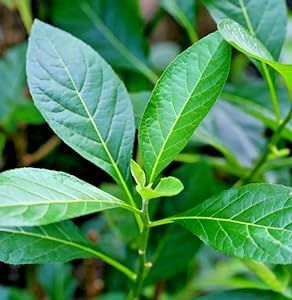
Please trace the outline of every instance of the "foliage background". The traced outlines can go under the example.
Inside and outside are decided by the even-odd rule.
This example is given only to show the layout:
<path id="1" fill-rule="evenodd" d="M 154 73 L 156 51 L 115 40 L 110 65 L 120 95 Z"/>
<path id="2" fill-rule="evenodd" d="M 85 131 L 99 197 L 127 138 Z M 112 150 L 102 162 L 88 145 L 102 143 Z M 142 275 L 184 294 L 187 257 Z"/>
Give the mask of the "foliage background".
<path id="1" fill-rule="evenodd" d="M 242 55 L 234 51 L 232 67 L 228 85 L 223 93 L 222 98 L 203 123 L 182 155 L 167 169 L 167 173 L 175 175 L 183 181 L 185 189 L 181 194 L 165 204 L 157 203 L 152 212 L 166 216 L 184 210 L 204 200 L 215 193 L 232 185 L 253 164 L 271 132 L 267 125 L 252 117 L 231 100 L 235 94 L 267 111 L 267 115 L 271 109 L 266 88 L 254 66 Z M 22 166 L 32 166 L 68 172 L 95 185 L 120 192 L 107 175 L 82 158 L 58 139 L 44 122 L 32 104 L 25 80 L 25 50 L 30 18 L 17 2 L 3 0 L 0 9 L 0 91 L 0 169 L 4 170 Z M 133 6 L 134 1 L 107 1 L 103 15 L 104 20 L 122 36 L 140 62 L 148 66 L 143 75 L 131 64 L 121 57 L 106 43 L 99 45 L 102 54 L 113 66 L 125 83 L 131 95 L 137 117 L 136 123 L 152 88 L 150 68 L 160 75 L 171 60 L 198 38 L 202 37 L 215 30 L 216 26 L 204 7 L 194 1 L 185 1 L 192 4 L 185 9 L 186 19 L 182 19 L 174 13 L 165 1 L 144 0 L 139 4 L 141 16 L 137 7 Z M 239 260 L 227 258 L 204 247 L 193 236 L 179 228 L 172 226 L 155 234 L 151 242 L 154 265 L 148 280 L 149 295 L 154 294 L 153 299 L 188 299 L 215 291 L 224 291 L 222 295 L 207 298 L 214 299 L 252 299 L 256 294 L 248 289 L 266 290 L 270 288 Z M 123 278 L 99 261 L 85 260 L 66 264 L 54 264 L 39 266 L 11 266 L 0 264 L 0 299 L 123 299 L 124 285 Z M 121 218 L 122 212 L 117 210 L 103 213 L 96 217 L 79 218 L 76 222 L 90 238 L 117 258 L 125 261 L 130 260 L 134 252 L 136 233 L 127 214 Z M 32 16 L 65 29 L 93 44 L 97 41 L 91 38 L 99 33 L 84 21 L 84 12 L 74 8 L 78 1 L 26 1 Z M 286 156 L 286 161 L 279 163 L 278 167 L 263 174 L 266 181 L 291 186 L 291 158 Z M 281 60 L 292 63 L 292 20 L 288 24 L 287 37 Z M 284 90 L 280 88 L 281 108 L 284 113 L 287 107 L 287 97 Z M 279 266 L 276 271 L 288 282 L 291 273 L 289 268 L 284 270 Z M 260 299 L 282 299 L 270 292 L 258 292 Z M 116 15 L 119 11 L 128 23 L 124 32 Z M 247 289 L 228 295 L 232 289 Z M 286 141 L 285 148 L 291 148 L 291 144 Z M 166 234 L 161 243 L 160 236 Z"/>

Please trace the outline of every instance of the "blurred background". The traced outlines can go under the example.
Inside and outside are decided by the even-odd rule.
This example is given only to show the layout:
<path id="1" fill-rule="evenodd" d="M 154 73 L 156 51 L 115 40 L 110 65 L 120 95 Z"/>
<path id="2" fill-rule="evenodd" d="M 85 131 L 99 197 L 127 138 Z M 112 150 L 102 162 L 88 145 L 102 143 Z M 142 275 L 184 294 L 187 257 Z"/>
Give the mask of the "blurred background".
<path id="1" fill-rule="evenodd" d="M 139 72 L 119 55 L 94 27 L 100 19 L 79 7 L 81 1 L 59 0 L 0 0 L 0 170 L 29 166 L 65 171 L 104 189 L 113 191 L 117 188 L 106 174 L 79 156 L 56 137 L 34 106 L 27 87 L 25 75 L 25 57 L 27 40 L 33 19 L 37 18 L 70 32 L 90 44 L 109 62 L 124 81 L 132 99 L 137 123 L 153 88 L 154 74 L 160 75 L 166 67 L 177 55 L 199 39 L 216 29 L 216 24 L 200 1 L 139 0 L 140 2 L 106 0 L 102 11 L 96 6 L 96 13 L 114 34 L 118 34 L 140 61 L 147 66 L 144 72 Z M 192 195 L 196 194 L 196 201 L 201 201 L 236 182 L 254 163 L 271 132 L 269 125 L 261 123 L 252 111 L 258 109 L 270 114 L 271 108 L 267 102 L 268 92 L 257 70 L 246 57 L 234 51 L 230 76 L 227 86 L 222 95 L 222 99 L 199 128 L 191 142 L 167 172 L 181 178 L 187 190 L 167 205 L 157 204 L 158 216 L 186 209 Z M 198 241 L 186 233 L 182 234 L 179 229 L 171 227 L 165 234 L 173 237 L 158 247 L 164 254 L 157 257 L 157 264 L 149 279 L 149 293 L 157 295 L 176 295 L 158 299 L 186 299 L 215 290 L 229 290 L 235 288 L 257 288 L 265 291 L 265 285 L 238 260 L 229 259 L 201 246 Z M 40 266 L 10 266 L 0 263 L 0 300 L 17 299 L 50 299 L 54 300 L 71 299 L 124 299 L 125 284 L 118 274 L 99 261 L 81 260 L 66 264 L 51 264 Z M 87 236 L 121 261 L 130 261 L 135 253 L 135 232 L 126 214 L 120 222 L 118 213 L 107 212 L 95 217 L 80 218 L 76 222 Z M 268 166 L 263 176 L 266 181 L 291 185 L 291 158 L 287 156 L 275 166 Z M 283 62 L 292 63 L 292 18 L 289 16 L 285 43 L 281 56 Z M 281 109 L 285 112 L 288 104 L 286 90 L 280 86 L 278 92 L 281 97 Z M 234 100 L 236 96 L 249 105 L 249 109 L 244 109 Z M 284 146 L 291 149 L 291 132 L 289 130 Z M 278 299 L 273 293 L 263 294 L 262 299 Z M 153 239 L 153 254 L 157 246 L 159 232 Z M 183 249 L 173 250 L 174 245 L 183 245 Z M 246 294 L 241 298 L 238 293 L 238 299 L 252 299 Z M 184 204 L 180 202 L 181 196 L 188 200 Z M 286 276 L 291 271 L 279 270 Z M 292 1 L 288 0 L 286 5 L 292 8 Z M 178 10 L 174 3 L 181 5 Z M 91 1 L 95 10 L 95 1 Z M 152 283 L 158 281 L 153 288 Z"/>

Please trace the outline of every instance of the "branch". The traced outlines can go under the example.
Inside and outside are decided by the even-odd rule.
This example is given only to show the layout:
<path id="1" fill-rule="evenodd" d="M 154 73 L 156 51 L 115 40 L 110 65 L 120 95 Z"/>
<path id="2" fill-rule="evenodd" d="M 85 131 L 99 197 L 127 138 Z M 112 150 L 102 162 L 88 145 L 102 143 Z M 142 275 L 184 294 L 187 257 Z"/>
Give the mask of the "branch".
<path id="1" fill-rule="evenodd" d="M 61 144 L 61 140 L 56 136 L 52 136 L 46 143 L 41 146 L 40 147 L 38 150 L 31 154 L 26 154 L 22 156 L 20 160 L 19 165 L 23 167 L 29 166 L 41 160 L 51 152 L 58 146 Z"/>

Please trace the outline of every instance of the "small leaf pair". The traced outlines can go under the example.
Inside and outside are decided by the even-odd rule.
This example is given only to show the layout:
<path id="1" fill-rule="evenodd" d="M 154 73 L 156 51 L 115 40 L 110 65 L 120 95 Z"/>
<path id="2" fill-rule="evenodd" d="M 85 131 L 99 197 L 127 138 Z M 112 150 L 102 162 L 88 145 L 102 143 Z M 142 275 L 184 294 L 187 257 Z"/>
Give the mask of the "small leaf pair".
<path id="1" fill-rule="evenodd" d="M 137 191 L 143 199 L 148 199 L 148 200 L 156 198 L 165 197 L 169 197 L 174 196 L 180 193 L 183 189 L 183 185 L 180 180 L 174 177 L 165 177 L 161 179 L 155 188 L 153 188 L 153 183 L 149 183 L 146 187 L 146 177 L 145 173 L 141 167 L 133 160 L 131 160 L 131 173 L 135 180 L 136 184 L 136 189 Z"/>

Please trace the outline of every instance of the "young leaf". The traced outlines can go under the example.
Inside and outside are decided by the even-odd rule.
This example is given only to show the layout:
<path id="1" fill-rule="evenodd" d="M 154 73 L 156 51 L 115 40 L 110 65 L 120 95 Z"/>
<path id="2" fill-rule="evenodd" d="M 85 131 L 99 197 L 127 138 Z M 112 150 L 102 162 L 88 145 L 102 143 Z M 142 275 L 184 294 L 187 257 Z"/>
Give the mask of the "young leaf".
<path id="1" fill-rule="evenodd" d="M 257 261 L 275 264 L 290 264 L 292 261 L 292 229 L 291 225 L 292 209 L 292 188 L 279 185 L 259 184 L 251 184 L 241 188 L 227 190 L 216 196 L 211 198 L 200 205 L 181 214 L 172 218 L 176 222 L 182 225 L 196 235 L 206 243 L 213 248 L 229 255 L 256 260 Z"/>
<path id="2" fill-rule="evenodd" d="M 180 180 L 174 177 L 166 177 L 161 179 L 157 186 L 153 189 L 151 184 L 145 187 L 146 186 L 137 186 L 136 189 L 139 194 L 144 198 L 149 200 L 151 199 L 163 197 L 169 197 L 174 196 L 180 193 L 183 189 L 183 185 Z"/>
<path id="3" fill-rule="evenodd" d="M 144 168 L 147 176 L 148 182 L 153 182 L 157 176 L 175 157 L 186 145 L 193 132 L 210 110 L 221 90 L 225 82 L 228 75 L 230 62 L 230 47 L 223 41 L 218 32 L 215 32 L 199 41 L 177 57 L 166 70 L 154 88 L 151 98 L 145 111 L 142 120 L 139 133 L 139 140 Z"/>
<path id="4" fill-rule="evenodd" d="M 160 0 L 161 6 L 181 24 L 186 30 L 188 34 L 190 40 L 193 44 L 198 39 L 197 34 L 194 27 L 195 27 L 196 12 L 197 0 Z"/>
<path id="5" fill-rule="evenodd" d="M 178 194 L 183 190 L 183 186 L 182 182 L 178 179 L 170 176 L 171 177 L 166 177 L 161 179 L 157 186 L 155 187 L 154 191 L 162 196 L 167 197 L 174 196 Z"/>
<path id="6" fill-rule="evenodd" d="M 61 172 L 30 168 L 21 168 L 4 172 L 0 174 L 0 226 L 34 226 L 52 223 L 116 207 L 129 207 L 126 203 L 73 176 Z"/>
<path id="7" fill-rule="evenodd" d="M 135 127 L 132 107 L 125 87 L 109 65 L 91 48 L 84 43 L 65 32 L 39 21 L 35 21 L 30 35 L 27 59 L 27 71 L 29 87 L 36 105 L 52 128 L 60 138 L 81 155 L 103 169 L 112 176 L 125 190 L 129 194 L 126 182 L 129 176 L 129 165 L 132 154 Z"/>
<path id="8" fill-rule="evenodd" d="M 125 0 L 121 1 L 111 0 L 62 0 L 64 1 L 54 0 L 52 3 L 52 16 L 54 24 L 83 40 L 90 45 L 96 50 L 112 65 L 119 68 L 124 68 L 140 72 L 151 81 L 155 83 L 157 79 L 155 74 L 148 68 L 145 45 L 145 40 L 143 36 L 143 22 L 139 12 L 138 2 L 135 0 Z"/>
<path id="9" fill-rule="evenodd" d="M 269 65 L 282 75 L 285 80 L 291 95 L 292 95 L 292 65 L 288 65 L 275 62 L 266 47 L 257 38 L 253 36 L 242 26 L 236 22 L 230 19 L 226 19 L 219 22 L 218 29 L 223 38 L 233 46 L 240 51 L 247 55 L 265 63 Z"/>
<path id="10" fill-rule="evenodd" d="M 133 160 L 132 159 L 130 165 L 132 176 L 134 177 L 136 184 L 141 186 L 145 186 L 146 182 L 146 176 L 144 172 L 138 164 Z"/>
<path id="11" fill-rule="evenodd" d="M 11 228 L 0 227 L 0 261 L 11 264 L 39 264 L 57 262 L 66 262 L 80 258 L 98 258 L 117 268 L 127 276 L 132 279 L 134 275 L 129 269 L 123 266 L 118 262 L 105 255 L 96 245 L 86 240 L 75 225 L 69 221 L 58 223 L 39 227 Z"/>
<path id="12" fill-rule="evenodd" d="M 237 22 L 249 30 L 249 32 L 259 39 L 265 46 L 275 59 L 278 59 L 285 39 L 287 14 L 286 4 L 284 0 L 228 0 L 221 1 L 215 0 L 204 0 L 203 2 L 217 23 L 222 19 L 231 19 Z"/>

